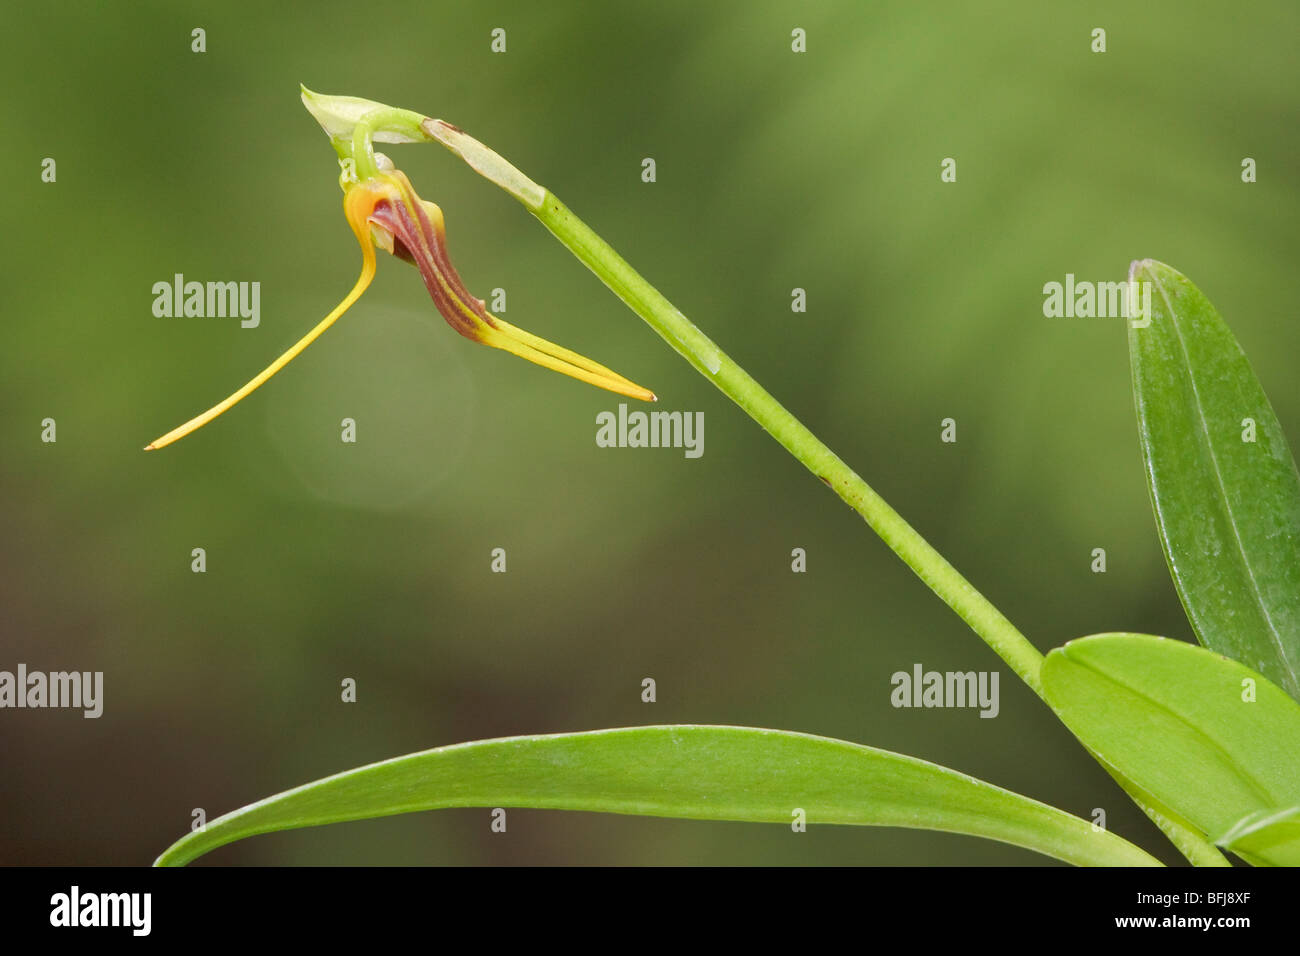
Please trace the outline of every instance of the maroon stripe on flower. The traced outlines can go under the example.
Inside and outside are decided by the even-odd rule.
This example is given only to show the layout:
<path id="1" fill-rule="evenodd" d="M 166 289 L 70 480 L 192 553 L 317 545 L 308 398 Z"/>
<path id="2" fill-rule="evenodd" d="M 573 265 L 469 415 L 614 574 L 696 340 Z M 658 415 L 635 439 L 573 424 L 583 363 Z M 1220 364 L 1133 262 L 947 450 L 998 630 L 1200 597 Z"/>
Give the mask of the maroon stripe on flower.
<path id="1" fill-rule="evenodd" d="M 482 340 L 479 331 L 483 306 L 471 297 L 463 306 L 449 290 L 465 288 L 453 274 L 445 283 L 440 278 L 439 263 L 422 225 L 428 225 L 427 217 L 421 217 L 424 223 L 417 223 L 403 200 L 385 199 L 376 205 L 371 219 L 394 235 L 394 252 L 400 247 L 408 254 L 402 257 L 416 266 L 435 305 L 449 325 L 463 336 L 475 341 Z"/>

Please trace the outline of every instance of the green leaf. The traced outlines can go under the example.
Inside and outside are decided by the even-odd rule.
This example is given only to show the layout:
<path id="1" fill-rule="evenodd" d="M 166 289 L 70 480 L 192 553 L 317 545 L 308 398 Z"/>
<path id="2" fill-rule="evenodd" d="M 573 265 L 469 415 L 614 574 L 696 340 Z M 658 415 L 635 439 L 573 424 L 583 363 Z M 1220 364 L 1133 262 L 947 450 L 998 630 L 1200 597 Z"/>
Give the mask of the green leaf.
<path id="1" fill-rule="evenodd" d="M 849 824 L 924 828 L 981 836 L 1025 847 L 1070 863 L 1090 865 L 1159 865 L 1158 861 L 1127 841 L 1059 810 L 925 761 L 834 739 L 782 731 L 722 726 L 679 725 L 638 727 L 565 734 L 494 739 L 429 750 L 358 768 L 290 790 L 222 816 L 176 842 L 157 859 L 156 865 L 182 865 L 223 844 L 264 832 L 446 807 L 528 807 L 686 818 L 791 824 L 796 807 L 804 810 L 808 825 Z"/>
<path id="2" fill-rule="evenodd" d="M 1174 818 L 1254 862 L 1288 866 L 1300 862 L 1300 832 L 1283 826 L 1278 815 L 1300 803 L 1300 705 L 1280 688 L 1244 665 L 1194 645 L 1146 635 L 1103 634 L 1072 641 L 1048 654 L 1041 671 L 1046 699 L 1072 732 L 1107 766 L 1120 774 Z M 1259 828 L 1275 819 L 1278 827 L 1260 835 Z M 1253 829 L 1242 824 L 1246 817 L 1260 824 Z"/>
<path id="3" fill-rule="evenodd" d="M 1147 260 L 1132 263 L 1129 282 L 1150 283 L 1150 322 L 1131 318 L 1128 331 L 1134 394 L 1146 472 L 1162 543 L 1182 603 L 1201 643 L 1257 670 L 1300 699 L 1300 476 L 1276 416 L 1236 339 L 1205 296 L 1184 276 L 1163 263 Z M 1248 418 L 1253 421 L 1254 442 L 1250 438 Z"/>

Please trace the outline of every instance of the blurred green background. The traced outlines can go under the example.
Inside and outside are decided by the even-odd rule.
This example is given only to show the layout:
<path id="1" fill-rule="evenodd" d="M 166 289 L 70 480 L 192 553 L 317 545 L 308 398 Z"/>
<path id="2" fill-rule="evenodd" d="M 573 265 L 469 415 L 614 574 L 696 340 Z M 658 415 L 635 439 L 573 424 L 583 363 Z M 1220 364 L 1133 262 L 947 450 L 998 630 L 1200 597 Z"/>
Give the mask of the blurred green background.
<path id="1" fill-rule="evenodd" d="M 508 320 L 599 360 L 659 393 L 662 409 L 705 412 L 705 454 L 596 447 L 595 416 L 621 399 L 461 339 L 439 318 L 412 268 L 381 255 L 378 280 L 355 309 L 266 388 L 208 428 L 157 454 L 140 447 L 241 385 L 326 313 L 354 282 L 360 256 L 342 214 L 333 151 L 298 99 L 298 83 L 423 111 L 466 128 L 550 188 L 861 473 L 1043 649 L 1104 629 L 1191 637 L 1158 547 L 1138 450 L 1120 321 L 1044 318 L 1042 285 L 1065 277 L 1117 281 L 1136 256 L 1164 259 L 1196 281 L 1233 326 L 1293 440 L 1300 432 L 1294 287 L 1297 240 L 1296 4 L 791 3 L 606 5 L 507 3 L 27 5 L 3 37 L 5 172 L 0 545 L 0 668 L 104 670 L 106 711 L 98 721 L 67 711 L 0 711 L 0 862 L 144 864 L 189 828 L 194 807 L 214 815 L 331 772 L 426 747 L 500 735 L 673 722 L 735 723 L 815 732 L 915 754 L 1081 814 L 1105 808 L 1110 826 L 1173 860 L 1154 830 L 1039 702 L 843 505 L 641 323 L 515 202 L 435 145 L 387 148 L 423 196 L 443 206 L 452 256 L 473 293 L 508 290 Z M 723 824 L 512 810 L 507 834 L 490 834 L 487 810 L 452 810 L 261 837 L 214 852 L 204 863 L 1039 864 L 1036 854 L 971 838 L 897 830 Z M 891 708 L 889 676 L 912 668 L 1002 671 L 1001 714 Z M 151 286 L 180 272 L 189 279 L 261 282 L 261 327 L 245 331 L 234 319 L 154 317 Z M 341 418 L 357 419 L 358 443 L 339 442 Z M 791 548 L 807 549 L 808 573 L 790 573 Z M 939 442 L 942 418 L 958 420 L 958 443 Z M 489 573 L 494 547 L 507 549 L 508 573 Z M 958 160 L 957 183 L 939 182 L 943 157 Z M 808 313 L 791 313 L 792 288 L 807 289 Z M 1108 573 L 1089 571 L 1094 547 L 1107 549 Z M 358 681 L 358 703 L 339 701 L 344 677 Z M 790 52 L 792 28 L 807 30 L 807 54 Z M 1245 156 L 1258 160 L 1258 183 L 1240 182 Z M 1107 29 L 1107 53 L 1090 52 L 1092 28 Z M 40 182 L 42 158 L 57 159 L 57 183 Z M 489 51 L 492 28 L 507 30 L 507 53 Z M 190 572 L 193 547 L 207 549 L 207 573 Z M 640 182 L 642 158 L 657 160 L 657 183 Z M 57 444 L 40 442 L 43 418 L 57 420 Z M 657 680 L 658 703 L 639 700 L 645 676 Z M 206 53 L 191 53 L 192 28 L 206 29 Z"/>

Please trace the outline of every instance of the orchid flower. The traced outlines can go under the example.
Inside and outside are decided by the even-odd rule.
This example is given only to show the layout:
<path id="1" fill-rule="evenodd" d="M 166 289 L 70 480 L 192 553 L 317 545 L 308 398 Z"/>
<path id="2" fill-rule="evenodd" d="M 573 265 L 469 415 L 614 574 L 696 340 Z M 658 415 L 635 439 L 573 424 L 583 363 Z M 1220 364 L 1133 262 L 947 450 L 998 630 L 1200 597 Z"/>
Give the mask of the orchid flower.
<path id="1" fill-rule="evenodd" d="M 198 429 L 231 408 L 276 374 L 341 317 L 363 294 L 376 274 L 376 246 L 418 268 L 434 304 L 450 326 L 466 338 L 511 353 L 539 365 L 618 394 L 649 401 L 657 400 L 655 394 L 600 364 L 510 324 L 486 310 L 485 303 L 468 292 L 448 257 L 443 214 L 436 204 L 418 197 L 408 178 L 383 155 L 373 152 L 372 141 L 411 142 L 419 139 L 383 129 L 384 111 L 373 111 L 353 119 L 351 142 L 337 135 L 328 118 L 312 107 L 317 97 L 304 89 L 304 100 L 330 134 L 341 159 L 344 214 L 362 249 L 362 271 L 354 287 L 324 319 L 262 372 L 222 402 L 150 443 L 145 450 L 159 449 Z M 353 102 L 353 98 L 329 98 L 335 101 Z"/>

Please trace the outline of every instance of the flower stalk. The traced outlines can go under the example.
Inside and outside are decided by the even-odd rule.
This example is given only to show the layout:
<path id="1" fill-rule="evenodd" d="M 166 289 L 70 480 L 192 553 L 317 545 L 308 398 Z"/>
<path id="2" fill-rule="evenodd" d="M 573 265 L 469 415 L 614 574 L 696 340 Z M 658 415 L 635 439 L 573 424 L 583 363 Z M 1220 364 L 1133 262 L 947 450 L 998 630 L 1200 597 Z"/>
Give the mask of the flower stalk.
<path id="1" fill-rule="evenodd" d="M 1043 696 L 1039 673 L 1043 657 L 1022 633 L 853 470 L 631 266 L 616 251 L 545 188 L 541 187 L 483 144 L 442 120 L 424 119 L 421 125 L 426 134 L 458 155 L 481 174 L 520 200 L 575 256 L 670 345 L 860 515 L 885 543 L 1036 692 Z"/>

